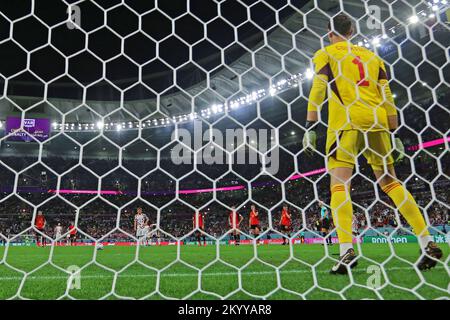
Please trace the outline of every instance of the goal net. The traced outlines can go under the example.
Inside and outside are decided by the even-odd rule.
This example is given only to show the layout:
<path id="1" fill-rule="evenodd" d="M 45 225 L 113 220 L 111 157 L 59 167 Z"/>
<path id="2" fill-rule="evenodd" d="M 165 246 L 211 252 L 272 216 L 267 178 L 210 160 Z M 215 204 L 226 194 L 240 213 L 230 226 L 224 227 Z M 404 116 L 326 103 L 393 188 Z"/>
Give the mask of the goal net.
<path id="1" fill-rule="evenodd" d="M 449 38 L 450 8 L 446 0 L 421 1 L 253 0 L 19 0 L 0 3 L 0 299 L 448 299 L 450 278 L 448 259 L 449 159 Z M 389 197 L 383 192 L 365 158 L 367 151 L 377 155 L 364 132 L 349 188 L 352 206 L 352 239 L 358 265 L 345 275 L 330 274 L 342 256 L 331 199 L 327 138 L 332 95 L 343 70 L 328 80 L 314 129 L 317 139 L 315 151 L 302 141 L 312 130 L 306 123 L 313 82 L 318 80 L 316 52 L 330 45 L 329 23 L 340 13 L 352 18 L 354 31 L 350 41 L 362 50 L 372 50 L 385 64 L 386 74 L 398 114 L 399 126 L 389 137 L 398 137 L 404 145 L 404 159 L 395 165 L 397 178 L 412 194 L 424 218 L 431 237 L 444 254 L 431 270 L 421 270 L 420 261 L 426 257 L 419 238 Z M 368 63 L 354 60 L 362 82 L 376 80 L 367 78 Z M 389 155 L 379 156 L 387 163 Z"/>

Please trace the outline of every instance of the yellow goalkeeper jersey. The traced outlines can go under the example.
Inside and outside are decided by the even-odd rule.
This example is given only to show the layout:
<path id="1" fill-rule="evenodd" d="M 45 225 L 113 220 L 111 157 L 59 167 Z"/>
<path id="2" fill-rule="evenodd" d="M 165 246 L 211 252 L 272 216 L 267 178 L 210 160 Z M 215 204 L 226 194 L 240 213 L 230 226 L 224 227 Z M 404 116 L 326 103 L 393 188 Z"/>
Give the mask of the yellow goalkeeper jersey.
<path id="1" fill-rule="evenodd" d="M 309 98 L 308 111 L 319 111 L 328 91 L 328 104 L 329 110 L 328 129 L 336 131 L 356 129 L 366 131 L 388 130 L 388 115 L 397 115 L 397 112 L 389 86 L 385 66 L 382 60 L 373 52 L 363 47 L 357 46 L 345 41 L 330 45 L 316 52 L 313 60 L 315 67 L 315 74 Z"/>

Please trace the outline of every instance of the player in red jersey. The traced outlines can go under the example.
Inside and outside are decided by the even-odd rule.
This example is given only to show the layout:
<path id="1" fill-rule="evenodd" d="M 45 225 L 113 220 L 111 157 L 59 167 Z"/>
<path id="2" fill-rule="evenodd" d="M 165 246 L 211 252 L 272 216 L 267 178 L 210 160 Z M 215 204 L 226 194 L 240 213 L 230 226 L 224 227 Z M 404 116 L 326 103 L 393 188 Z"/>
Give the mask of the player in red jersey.
<path id="1" fill-rule="evenodd" d="M 251 205 L 251 208 L 249 220 L 249 228 L 251 233 L 256 237 L 258 237 L 260 233 L 260 225 L 259 214 L 257 210 L 255 205 Z"/>
<path id="2" fill-rule="evenodd" d="M 40 209 L 37 213 L 35 220 L 35 228 L 39 231 L 35 232 L 36 242 L 37 246 L 41 245 L 43 247 L 47 246 L 46 245 L 46 237 L 41 234 L 45 233 L 46 219 L 41 210 Z"/>
<path id="3" fill-rule="evenodd" d="M 192 219 L 193 225 L 193 229 L 196 230 L 195 233 L 195 235 L 198 241 L 199 246 L 201 246 L 201 238 L 203 238 L 203 243 L 205 247 L 206 245 L 206 238 L 204 234 L 204 233 L 201 232 L 205 230 L 204 225 L 204 216 L 202 213 L 198 212 L 196 212 L 193 217 Z"/>
<path id="4" fill-rule="evenodd" d="M 68 229 L 69 231 L 69 244 L 72 246 L 74 246 L 76 243 L 77 234 L 77 230 L 73 222 L 71 222 Z"/>
<path id="5" fill-rule="evenodd" d="M 230 212 L 228 220 L 229 226 L 232 229 L 231 236 L 232 241 L 234 238 L 235 242 L 235 244 L 237 247 L 240 243 L 240 228 L 239 230 L 240 225 L 243 220 L 243 216 L 236 211 L 236 207 L 232 205 L 232 211 Z"/>
<path id="6" fill-rule="evenodd" d="M 285 245 L 289 244 L 289 240 L 290 234 L 292 227 L 292 220 L 290 212 L 289 214 L 288 206 L 285 204 L 283 207 L 281 214 L 281 218 L 279 224 L 281 228 L 282 233 L 286 235 L 287 236 L 283 238 L 283 245 Z"/>

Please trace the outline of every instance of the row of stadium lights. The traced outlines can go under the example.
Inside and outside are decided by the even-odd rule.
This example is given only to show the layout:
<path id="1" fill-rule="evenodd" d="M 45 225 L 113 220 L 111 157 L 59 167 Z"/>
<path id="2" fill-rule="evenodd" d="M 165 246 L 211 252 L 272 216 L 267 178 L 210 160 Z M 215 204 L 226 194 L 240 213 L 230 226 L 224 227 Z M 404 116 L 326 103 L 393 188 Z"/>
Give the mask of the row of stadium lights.
<path id="1" fill-rule="evenodd" d="M 159 119 L 147 120 L 141 123 L 136 121 L 132 122 L 111 122 L 105 123 L 99 120 L 96 124 L 92 123 L 77 124 L 73 123 L 60 124 L 55 121 L 52 125 L 54 130 L 60 130 L 64 127 L 65 131 L 80 131 L 108 130 L 114 130 L 118 131 L 134 129 L 156 127 L 185 122 L 194 120 L 200 117 L 206 119 L 212 116 L 223 114 L 225 112 L 232 111 L 242 107 L 250 105 L 269 95 L 274 96 L 291 88 L 297 87 L 304 81 L 312 79 L 314 75 L 313 71 L 308 68 L 304 74 L 300 73 L 279 81 L 268 89 L 259 89 L 249 94 L 233 100 L 226 104 L 215 104 L 210 107 L 200 111 L 200 116 L 197 112 L 176 116 L 171 118 L 169 117 Z"/>
<path id="2" fill-rule="evenodd" d="M 312 79 L 314 75 L 313 71 L 308 68 L 304 74 L 300 73 L 279 81 L 268 89 L 260 89 L 249 94 L 233 100 L 227 104 L 215 104 L 210 107 L 200 111 L 201 117 L 207 119 L 212 116 L 216 115 L 250 105 L 256 102 L 260 99 L 269 95 L 274 96 L 291 88 L 297 87 L 304 81 Z M 168 117 L 159 119 L 147 120 L 141 123 L 136 121 L 134 122 L 113 122 L 105 123 L 101 120 L 96 123 L 70 123 L 62 124 L 55 122 L 52 125 L 54 130 L 60 130 L 64 127 L 66 131 L 93 131 L 98 129 L 113 130 L 119 131 L 128 129 L 157 127 L 158 126 L 165 126 L 174 123 L 181 123 L 197 119 L 199 116 L 197 112 L 181 115 L 170 118 Z M 0 120 L 0 128 L 4 125 Z"/>
<path id="3" fill-rule="evenodd" d="M 314 77 L 314 72 L 308 68 L 303 74 L 299 73 L 285 79 L 279 81 L 268 89 L 260 89 L 232 101 L 227 104 L 215 104 L 210 107 L 200 111 L 201 117 L 207 119 L 212 116 L 224 113 L 244 106 L 248 106 L 269 95 L 274 96 L 295 87 L 298 87 L 301 83 Z M 60 124 L 55 121 L 52 125 L 54 130 L 60 130 L 64 127 L 65 131 L 80 131 L 111 130 L 121 131 L 121 130 L 145 128 L 164 126 L 171 124 L 181 123 L 198 119 L 198 112 L 181 115 L 151 120 L 147 120 L 142 123 L 138 122 L 116 122 L 105 123 L 99 120 L 96 124 L 92 123 L 77 124 L 73 123 Z M 448 4 L 448 0 L 434 0 L 428 2 L 429 12 L 423 10 L 408 19 L 409 23 L 414 24 L 418 23 L 422 17 L 426 19 L 434 19 L 436 16 L 435 12 L 439 11 Z M 358 46 L 364 46 L 368 48 L 372 47 L 377 48 L 382 46 L 382 40 L 390 39 L 386 33 L 382 35 L 373 37 L 370 41 L 366 39 L 357 43 Z M 393 36 L 397 33 L 397 29 L 401 28 L 400 24 L 389 29 Z M 0 120 L 0 129 L 4 123 Z M 427 85 L 423 81 L 422 85 Z"/>

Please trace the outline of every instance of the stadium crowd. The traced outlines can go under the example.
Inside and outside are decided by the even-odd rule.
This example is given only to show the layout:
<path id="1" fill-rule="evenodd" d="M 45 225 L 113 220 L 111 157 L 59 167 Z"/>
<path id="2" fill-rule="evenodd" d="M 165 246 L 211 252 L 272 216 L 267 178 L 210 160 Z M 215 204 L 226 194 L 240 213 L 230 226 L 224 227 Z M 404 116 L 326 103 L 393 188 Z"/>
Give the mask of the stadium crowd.
<path id="1" fill-rule="evenodd" d="M 147 157 L 133 151 L 123 153 L 122 168 L 118 167 L 118 158 L 110 155 L 94 156 L 82 159 L 83 167 L 79 165 L 79 158 L 49 153 L 42 157 L 42 163 L 33 164 L 39 159 L 32 156 L 3 156 L 4 142 L 0 147 L 0 233 L 6 237 L 13 237 L 31 226 L 33 208 L 27 202 L 36 206 L 43 211 L 47 221 L 47 235 L 53 236 L 54 227 L 60 222 L 66 229 L 71 221 L 76 221 L 81 234 L 88 234 L 96 239 L 108 234 L 108 238 L 126 238 L 125 233 L 133 234 L 133 218 L 137 207 L 141 205 L 152 223 L 156 223 L 157 208 L 160 208 L 160 229 L 175 237 L 181 237 L 192 231 L 192 217 L 195 209 L 200 209 L 205 214 L 206 230 L 212 236 L 219 237 L 228 231 L 227 217 L 230 211 L 221 204 L 236 205 L 244 218 L 242 230 L 248 233 L 248 216 L 250 204 L 254 201 L 260 206 L 261 222 L 264 230 L 269 229 L 268 212 L 264 208 L 271 208 L 272 228 L 277 231 L 283 200 L 291 204 L 294 232 L 305 228 L 311 231 L 317 231 L 317 222 L 320 217 L 319 200 L 329 204 L 328 176 L 323 173 L 295 180 L 288 180 L 295 173 L 294 162 L 298 162 L 298 170 L 303 173 L 324 167 L 324 158 L 318 154 L 308 158 L 301 150 L 301 140 L 290 137 L 280 142 L 281 146 L 292 153 L 280 152 L 280 171 L 273 176 L 260 175 L 260 165 L 233 165 L 233 172 L 227 173 L 229 167 L 225 165 L 200 165 L 193 171 L 193 165 L 176 165 L 168 158 L 160 158 L 159 167 L 153 153 L 149 152 Z M 446 225 L 448 221 L 449 188 L 450 164 L 444 145 L 438 145 L 426 150 L 407 150 L 408 157 L 396 167 L 399 180 L 404 181 L 426 212 L 430 225 Z M 369 226 L 378 228 L 398 225 L 395 212 L 387 206 L 391 201 L 380 191 L 378 201 L 374 201 L 375 183 L 367 165 L 361 162 L 359 174 L 352 181 L 352 199 L 355 205 L 355 224 L 360 231 Z M 417 133 L 428 124 L 423 109 L 428 111 L 429 119 L 435 130 L 428 129 L 420 133 L 423 141 L 441 138 L 448 128 L 442 127 L 442 117 L 448 117 L 448 113 L 441 106 L 448 107 L 450 94 L 439 97 L 440 106 L 429 100 L 416 105 L 401 106 L 405 126 L 400 131 L 407 147 L 418 144 Z M 217 192 L 214 201 L 213 193 L 183 194 L 175 195 L 176 190 L 213 188 L 216 179 L 216 187 L 245 186 L 239 190 Z M 101 190 L 113 191 L 113 195 L 81 194 L 61 194 L 57 198 L 51 190 L 60 189 L 73 190 L 99 190 L 99 176 Z M 324 134 L 318 137 L 319 149 L 324 147 Z M 247 183 L 250 179 L 252 190 L 250 197 Z M 117 226 L 122 230 L 107 234 Z M 136 177 L 143 177 L 140 185 Z M 316 199 L 315 194 L 319 194 L 322 199 Z M 372 183 L 367 183 L 367 178 L 371 179 Z M 54 173 L 61 175 L 60 180 Z M 15 172 L 22 172 L 16 177 Z M 402 226 L 407 223 L 401 220 Z"/>
<path id="2" fill-rule="evenodd" d="M 77 210 L 70 202 L 72 197 L 81 197 L 72 195 L 65 200 L 59 199 L 53 199 L 38 208 L 43 211 L 47 221 L 46 232 L 50 237 L 54 237 L 54 228 L 60 222 L 66 232 L 70 222 L 78 221 L 79 239 L 85 239 L 89 236 L 96 239 L 105 237 L 110 240 L 118 239 L 130 240 L 129 234 L 134 234 L 133 227 L 134 217 L 137 207 L 142 207 L 152 223 L 157 223 L 157 210 L 144 202 L 138 200 L 119 210 L 110 204 L 118 201 L 123 195 L 103 196 L 104 200 L 98 199 L 90 200 L 79 211 L 77 220 Z M 373 193 L 365 191 L 353 191 L 355 198 L 354 226 L 361 232 L 370 225 L 373 228 L 397 227 L 398 222 L 396 213 L 389 207 L 390 201 L 385 197 L 381 197 L 380 201 L 374 201 Z M 17 197 L 12 197 L 3 202 L 0 208 L 0 232 L 4 237 L 10 238 L 30 228 L 33 215 L 33 208 Z M 179 201 L 176 201 L 161 209 L 160 219 L 161 237 L 167 239 L 171 236 L 178 238 L 185 236 L 193 230 L 192 218 L 195 210 Z M 448 185 L 435 187 L 437 198 L 443 202 L 431 201 L 429 192 L 422 190 L 417 184 L 413 193 L 421 207 L 425 208 L 431 226 L 447 225 L 449 217 L 448 208 L 442 203 L 449 203 Z M 320 234 L 320 209 L 318 201 L 314 201 L 305 206 L 289 206 L 293 219 L 293 233 L 305 229 Z M 201 210 L 205 217 L 205 226 L 207 234 L 218 238 L 229 232 L 228 219 L 229 210 L 216 201 Z M 241 226 L 242 231 L 248 234 L 249 230 L 248 220 L 250 203 L 247 199 L 247 195 L 244 190 L 228 191 L 233 194 L 233 199 L 238 206 L 242 204 L 238 212 L 243 215 L 244 220 Z M 276 186 L 253 190 L 254 194 L 261 193 L 263 197 L 269 199 L 274 203 L 278 202 Z M 279 223 L 281 212 L 281 203 L 270 211 L 273 230 L 280 231 Z M 263 208 L 259 207 L 262 230 L 269 229 L 269 213 Z M 301 187 L 300 196 L 304 199 L 314 196 L 308 194 L 308 189 Z M 407 228 L 407 223 L 400 216 L 400 223 Z M 37 195 L 30 193 L 28 200 L 32 197 L 40 198 L 41 194 Z M 299 183 L 289 182 L 293 189 Z M 207 194 L 196 198 L 210 198 Z M 23 234 L 31 235 L 33 231 L 29 230 Z M 324 197 L 322 200 L 327 204 L 328 198 Z M 120 229 L 116 229 L 117 222 Z"/>

